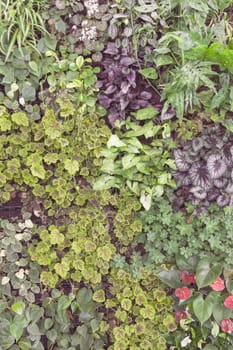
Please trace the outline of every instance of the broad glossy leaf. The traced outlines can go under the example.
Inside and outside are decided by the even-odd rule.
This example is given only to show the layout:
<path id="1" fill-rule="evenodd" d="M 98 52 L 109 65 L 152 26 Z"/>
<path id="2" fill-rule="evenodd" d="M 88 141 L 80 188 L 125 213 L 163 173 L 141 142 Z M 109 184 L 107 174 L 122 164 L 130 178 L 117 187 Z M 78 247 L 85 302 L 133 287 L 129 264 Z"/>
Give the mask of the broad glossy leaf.
<path id="1" fill-rule="evenodd" d="M 182 286 L 183 285 L 180 279 L 180 272 L 181 271 L 173 269 L 175 270 L 163 271 L 162 271 L 155 275 L 159 278 L 159 279 L 170 287 L 173 288 L 178 288 Z"/>
<path id="2" fill-rule="evenodd" d="M 213 299 L 207 297 L 204 301 L 203 296 L 204 295 L 197 295 L 199 296 L 195 298 L 193 302 L 193 309 L 194 313 L 198 319 L 201 323 L 203 326 L 203 323 L 207 321 L 210 317 L 212 313 L 214 304 Z"/>
<path id="3" fill-rule="evenodd" d="M 203 259 L 201 260 L 200 260 L 197 266 L 196 273 L 196 281 L 198 288 L 202 288 L 207 286 L 214 282 L 215 281 L 217 277 L 219 277 L 222 271 L 222 265 L 218 263 L 219 264 L 215 264 L 211 263 L 208 259 Z"/>
<path id="4" fill-rule="evenodd" d="M 213 309 L 213 314 L 214 318 L 219 325 L 220 325 L 221 321 L 226 318 L 231 318 L 233 314 L 233 311 L 225 307 L 221 298 L 218 299 L 216 298 Z"/>

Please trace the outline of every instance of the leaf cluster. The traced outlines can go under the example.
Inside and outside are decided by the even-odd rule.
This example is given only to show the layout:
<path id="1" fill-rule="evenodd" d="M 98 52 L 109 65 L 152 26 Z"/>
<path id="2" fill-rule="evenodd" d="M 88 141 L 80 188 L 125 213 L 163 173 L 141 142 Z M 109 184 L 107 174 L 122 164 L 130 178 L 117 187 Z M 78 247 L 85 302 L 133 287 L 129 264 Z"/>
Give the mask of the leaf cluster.
<path id="1" fill-rule="evenodd" d="M 175 331 L 176 325 L 173 317 L 171 313 L 171 299 L 167 295 L 156 277 L 144 271 L 142 275 L 141 279 L 134 279 L 127 273 L 122 270 L 113 269 L 109 278 L 110 287 L 109 289 L 111 297 L 106 300 L 105 305 L 110 314 L 111 310 L 112 318 L 118 321 L 114 323 L 108 318 L 110 338 L 113 343 L 108 349 L 146 349 L 148 350 L 152 348 L 157 350 L 162 349 L 166 350 L 166 344 L 164 335 Z"/>
<path id="2" fill-rule="evenodd" d="M 106 189 L 114 187 L 117 188 L 127 188 L 141 198 L 140 201 L 146 210 L 150 209 L 152 196 L 162 196 L 165 185 L 174 186 L 174 182 L 172 181 L 170 169 L 175 169 L 174 163 L 170 157 L 170 149 L 175 146 L 170 136 L 170 123 L 158 124 L 153 121 L 158 112 L 155 108 L 149 107 L 138 110 L 134 115 L 136 121 L 131 121 L 130 118 L 118 124 L 115 133 L 110 136 L 106 147 L 101 150 L 101 154 L 103 158 L 103 162 L 101 170 L 104 174 L 95 182 L 94 188 L 98 190 Z M 122 129 L 124 125 L 125 131 Z M 148 139 L 148 142 L 143 141 Z"/>
<path id="3" fill-rule="evenodd" d="M 114 261 L 116 265 L 130 272 L 135 276 L 140 276 L 140 269 L 142 265 L 149 271 L 157 272 L 159 264 L 174 262 L 176 253 L 187 259 L 197 254 L 200 258 L 205 257 L 207 253 L 210 258 L 222 263 L 226 267 L 230 267 L 232 263 L 232 245 L 231 247 L 232 233 L 231 224 L 233 213 L 231 208 L 227 207 L 219 209 L 216 205 L 210 206 L 208 214 L 203 213 L 197 216 L 189 216 L 180 211 L 173 210 L 169 202 L 166 198 L 162 198 L 153 200 L 153 205 L 149 211 L 141 213 L 140 218 L 142 222 L 142 234 L 138 236 L 134 245 L 134 250 L 137 246 L 136 241 L 139 245 L 143 244 L 143 251 L 138 250 L 132 254 L 130 264 L 127 263 L 124 258 L 118 256 Z"/>
<path id="4" fill-rule="evenodd" d="M 25 302 L 20 297 L 8 299 L 4 297 L 0 300 L 1 318 L 0 322 L 1 326 L 0 332 L 1 346 L 3 350 L 11 349 L 20 350 L 28 350 L 33 349 L 44 350 L 52 347 L 60 350 L 71 349 L 88 350 L 86 349 L 102 350 L 106 339 L 101 330 L 101 324 L 103 315 L 98 309 L 102 306 L 92 300 L 93 292 L 89 289 L 81 287 L 77 293 L 63 294 L 58 289 L 53 289 L 50 295 L 45 297 L 41 305 L 37 305 Z"/>
<path id="5" fill-rule="evenodd" d="M 227 349 L 232 343 L 232 337 L 224 334 L 220 328 L 222 320 L 233 317 L 232 310 L 224 306 L 224 301 L 228 295 L 232 293 L 232 275 L 231 270 L 223 269 L 222 265 L 206 257 L 202 259 L 195 257 L 189 259 L 185 259 L 178 254 L 176 257 L 176 266 L 166 271 L 164 270 L 157 274 L 158 277 L 172 288 L 179 288 L 183 286 L 187 287 L 191 292 L 191 296 L 185 300 L 178 301 L 174 296 L 174 308 L 178 314 L 181 312 L 188 317 L 178 321 L 179 325 L 175 338 L 171 335 L 178 349 L 182 348 L 180 341 L 186 337 L 190 337 L 192 342 L 190 345 L 192 349 L 199 344 L 206 345 L 205 349 L 209 349 L 206 344 L 210 343 L 214 350 L 215 346 Z M 182 280 L 182 273 L 189 274 L 193 274 L 195 282 L 190 284 L 188 281 Z M 219 279 L 222 281 L 221 290 L 217 291 L 212 284 Z"/>

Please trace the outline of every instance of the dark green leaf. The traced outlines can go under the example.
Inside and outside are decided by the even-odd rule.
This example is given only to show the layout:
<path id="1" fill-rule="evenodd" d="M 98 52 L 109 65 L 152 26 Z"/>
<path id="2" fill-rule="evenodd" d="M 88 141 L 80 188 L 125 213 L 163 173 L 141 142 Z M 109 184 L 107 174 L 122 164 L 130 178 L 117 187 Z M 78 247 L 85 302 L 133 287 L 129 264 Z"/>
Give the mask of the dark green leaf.
<path id="1" fill-rule="evenodd" d="M 196 273 L 196 281 L 198 288 L 202 288 L 208 286 L 215 281 L 217 277 L 219 277 L 222 271 L 222 265 L 218 263 L 219 264 L 213 264 L 207 259 L 202 259 L 204 260 L 200 260 L 197 266 Z"/>
<path id="2" fill-rule="evenodd" d="M 193 302 L 193 309 L 194 313 L 198 319 L 201 323 L 203 326 L 203 323 L 207 321 L 210 317 L 212 313 L 214 303 L 212 299 L 208 299 L 208 296 L 204 301 L 203 296 L 204 295 L 197 295 L 199 296 L 195 298 Z"/>
<path id="3" fill-rule="evenodd" d="M 178 270 L 172 270 L 168 271 L 162 271 L 155 275 L 160 279 L 160 280 L 172 288 L 177 288 L 182 286 L 182 284 L 180 278 L 180 271 Z"/>

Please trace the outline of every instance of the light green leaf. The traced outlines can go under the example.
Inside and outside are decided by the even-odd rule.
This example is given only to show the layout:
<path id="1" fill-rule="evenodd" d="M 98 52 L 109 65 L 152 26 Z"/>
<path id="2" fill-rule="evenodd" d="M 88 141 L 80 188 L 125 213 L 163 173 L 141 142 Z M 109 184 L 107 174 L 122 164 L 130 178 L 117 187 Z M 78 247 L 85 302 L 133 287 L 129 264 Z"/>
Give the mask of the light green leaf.
<path id="1" fill-rule="evenodd" d="M 27 126 L 25 127 L 29 126 L 29 121 L 25 113 L 21 112 L 16 112 L 18 113 L 13 113 L 11 116 L 13 122 L 18 125 L 21 126 Z"/>
<path id="2" fill-rule="evenodd" d="M 158 111 L 153 107 L 145 107 L 147 108 L 139 109 L 135 114 L 135 118 L 138 120 L 145 120 L 154 118 L 158 113 Z"/>
<path id="3" fill-rule="evenodd" d="M 64 163 L 64 166 L 66 170 L 67 170 L 69 174 L 73 176 L 74 175 L 79 171 L 79 162 L 76 160 L 74 160 L 66 159 Z"/>
<path id="4" fill-rule="evenodd" d="M 143 206 L 146 209 L 144 210 L 149 210 L 151 208 L 152 200 L 152 195 L 144 192 L 143 190 L 142 193 L 140 197 L 140 201 Z"/>
<path id="5" fill-rule="evenodd" d="M 75 295 L 73 294 L 69 294 L 71 295 L 63 295 L 59 298 L 58 303 L 58 310 L 66 310 L 71 304 L 71 302 L 75 299 Z"/>
<path id="6" fill-rule="evenodd" d="M 82 67 L 84 63 L 84 59 L 83 56 L 78 56 L 76 60 L 76 65 L 78 69 L 82 69 L 80 68 Z"/>
<path id="7" fill-rule="evenodd" d="M 32 349 L 31 342 L 29 338 L 22 338 L 18 343 L 18 345 L 20 349 L 21 350 L 30 350 Z"/>
<path id="8" fill-rule="evenodd" d="M 140 157 L 138 157 L 133 154 L 129 154 L 122 157 L 122 161 L 123 169 L 129 169 L 136 165 L 140 160 Z"/>
<path id="9" fill-rule="evenodd" d="M 97 190 L 109 189 L 113 187 L 119 188 L 119 184 L 117 182 L 116 178 L 114 176 L 106 175 L 101 175 L 94 184 L 93 189 L 99 191 Z"/>
<path id="10" fill-rule="evenodd" d="M 16 314 L 21 315 L 23 314 L 25 308 L 25 304 L 21 301 L 19 301 L 15 302 L 14 304 L 12 304 L 11 308 Z"/>
<path id="11" fill-rule="evenodd" d="M 103 161 L 103 165 L 101 167 L 101 171 L 102 171 L 109 174 L 113 174 L 114 172 L 115 167 L 114 164 L 114 160 L 112 159 L 104 159 Z"/>
<path id="12" fill-rule="evenodd" d="M 141 74 L 146 78 L 149 79 L 157 79 L 158 77 L 158 75 L 156 69 L 152 67 L 150 67 L 148 68 L 140 69 L 139 72 Z"/>
<path id="13" fill-rule="evenodd" d="M 44 180 L 46 175 L 46 172 L 42 164 L 38 163 L 34 163 L 30 168 L 32 175 L 41 179 Z"/>
<path id="14" fill-rule="evenodd" d="M 118 136 L 116 135 L 111 135 L 111 136 L 108 141 L 107 143 L 107 147 L 109 148 L 114 147 L 119 147 L 126 146 L 126 144 L 120 140 Z"/>

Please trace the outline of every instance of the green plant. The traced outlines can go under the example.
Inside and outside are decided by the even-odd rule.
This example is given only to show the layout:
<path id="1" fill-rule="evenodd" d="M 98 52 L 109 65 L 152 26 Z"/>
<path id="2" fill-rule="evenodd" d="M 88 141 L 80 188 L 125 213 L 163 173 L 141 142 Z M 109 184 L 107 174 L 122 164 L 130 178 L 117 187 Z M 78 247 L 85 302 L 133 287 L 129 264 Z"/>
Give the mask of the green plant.
<path id="1" fill-rule="evenodd" d="M 152 107 L 150 107 L 139 110 L 133 114 L 136 120 L 132 122 L 129 117 L 126 121 L 118 123 L 115 133 L 111 135 L 107 143 L 107 147 L 103 148 L 101 152 L 103 159 L 103 163 L 101 169 L 104 174 L 95 182 L 94 189 L 100 190 L 114 187 L 117 188 L 128 188 L 139 197 L 140 195 L 140 201 L 146 210 L 150 209 L 152 196 L 162 196 L 165 185 L 174 186 L 169 168 L 175 169 L 174 163 L 170 158 L 170 149 L 175 146 L 170 136 L 170 123 L 160 124 L 155 124 L 154 118 L 158 112 Z M 125 132 L 121 129 L 125 126 Z"/>
<path id="2" fill-rule="evenodd" d="M 1 0 L 0 5 L 0 50 L 4 56 L 6 63 L 13 52 L 15 45 L 23 55 L 22 48 L 27 46 L 31 47 L 34 51 L 38 52 L 36 46 L 40 35 L 47 34 L 45 24 L 41 16 L 41 13 L 47 3 L 43 0 L 42 1 L 36 0 L 30 0 L 26 1 L 22 0 L 17 1 L 11 0 L 5 2 Z"/>
<path id="3" fill-rule="evenodd" d="M 174 267 L 169 270 L 163 270 L 157 276 L 165 283 L 174 289 L 174 308 L 176 311 L 175 319 L 180 326 L 174 335 L 168 337 L 168 344 L 175 344 L 178 349 L 185 347 L 183 343 L 189 344 L 189 349 L 196 349 L 196 347 L 203 349 L 220 349 L 231 349 L 233 344 L 232 334 L 233 330 L 231 318 L 233 317 L 231 300 L 232 298 L 232 270 L 223 270 L 222 265 L 209 258 L 200 259 L 194 256 L 188 260 L 184 259 L 182 256 L 178 255 L 176 259 L 176 264 L 178 268 Z"/>
<path id="4" fill-rule="evenodd" d="M 103 304 L 92 301 L 93 292 L 89 289 L 85 288 L 80 288 L 77 293 L 70 293 L 66 295 L 59 290 L 53 289 L 50 295 L 43 297 L 43 302 L 39 305 L 27 303 L 19 297 L 12 297 L 8 298 L 4 297 L 0 299 L 1 320 L 0 322 L 1 326 L 0 333 L 1 346 L 3 350 L 12 349 L 17 350 L 36 349 L 41 350 L 48 349 L 63 350 L 68 349 L 90 350 L 88 349 L 97 350 L 103 349 L 106 339 L 105 335 L 100 331 L 103 314 L 98 310 Z"/>
<path id="5" fill-rule="evenodd" d="M 13 298 L 18 296 L 30 303 L 34 303 L 40 291 L 39 284 L 40 280 L 39 277 L 40 269 L 38 264 L 31 262 L 28 253 L 27 249 L 30 244 L 30 241 L 34 233 L 34 226 L 30 218 L 30 213 L 24 213 L 24 221 L 13 224 L 6 220 L 1 220 L 0 225 L 0 252 L 1 272 L 0 295 Z"/>
<path id="6" fill-rule="evenodd" d="M 131 254 L 130 263 L 126 262 L 124 256 L 117 255 L 114 259 L 115 266 L 125 269 L 130 272 L 135 276 L 140 276 L 140 269 L 142 265 L 149 271 L 158 271 L 158 266 L 163 263 L 174 263 L 176 254 L 180 254 L 184 258 L 189 258 L 194 255 L 198 255 L 202 258 L 207 255 L 216 261 L 222 263 L 224 267 L 230 267 L 232 263 L 232 249 L 231 245 L 232 235 L 231 220 L 232 222 L 233 212 L 230 207 L 220 208 L 216 205 L 210 205 L 208 214 L 203 213 L 197 216 L 185 214 L 181 211 L 173 210 L 169 202 L 166 198 L 154 198 L 152 207 L 149 211 L 141 213 L 140 218 L 142 222 L 142 234 L 137 237 L 132 246 L 133 254 Z M 143 246 L 143 251 L 139 248 Z"/>
<path id="7" fill-rule="evenodd" d="M 107 319 L 109 330 L 110 338 L 112 345 L 109 346 L 108 350 L 145 349 L 150 349 L 159 350 L 166 349 L 166 343 L 164 335 L 175 331 L 176 325 L 173 317 L 171 314 L 171 299 L 166 294 L 166 292 L 155 276 L 143 271 L 141 279 L 134 279 L 127 273 L 121 270 L 117 270 L 113 269 L 108 280 L 110 296 L 106 299 L 105 306 L 108 311 L 108 315 L 112 315 Z"/>

